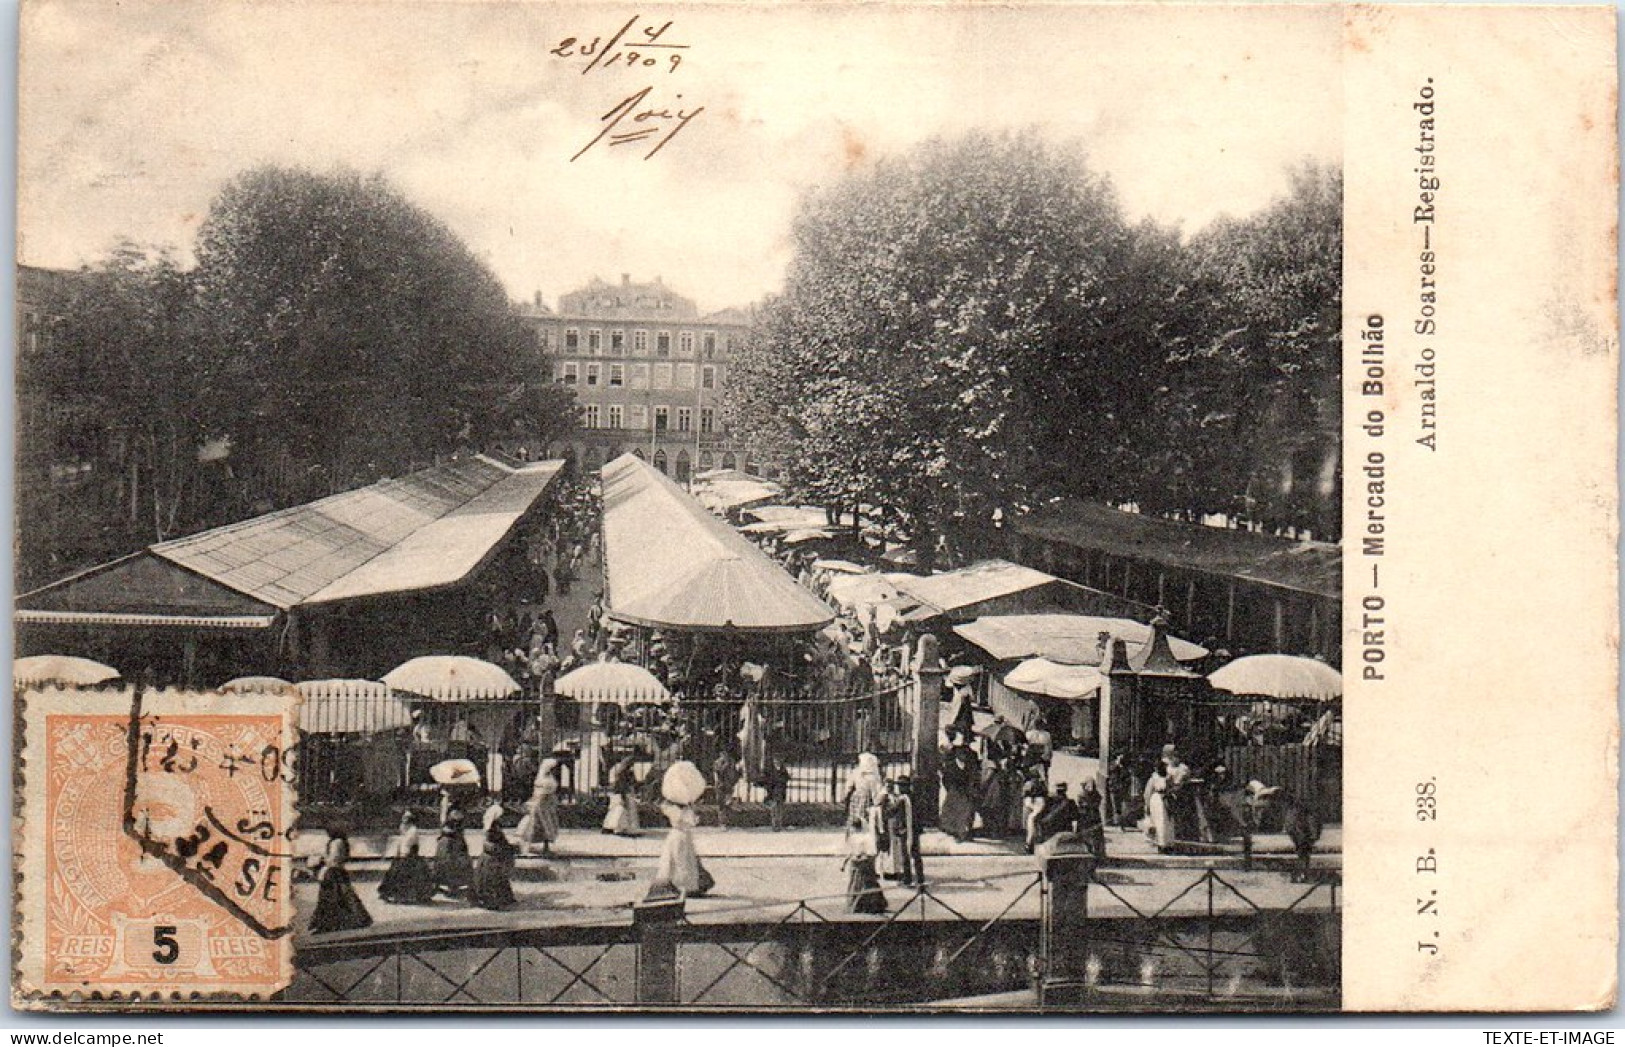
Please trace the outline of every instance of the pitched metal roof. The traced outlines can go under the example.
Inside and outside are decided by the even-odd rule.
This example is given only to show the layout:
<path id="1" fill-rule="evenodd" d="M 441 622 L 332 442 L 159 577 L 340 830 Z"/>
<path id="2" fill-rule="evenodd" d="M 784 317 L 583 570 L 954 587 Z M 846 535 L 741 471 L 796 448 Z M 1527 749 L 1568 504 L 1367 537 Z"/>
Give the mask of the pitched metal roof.
<path id="1" fill-rule="evenodd" d="M 1080 548 L 1192 570 L 1253 581 L 1335 599 L 1341 598 L 1342 547 L 1331 543 L 1293 540 L 1241 530 L 1210 527 L 1117 510 L 1108 506 L 1076 500 L 1063 500 L 1014 520 L 1014 528 L 1021 533 Z"/>
<path id="2" fill-rule="evenodd" d="M 476 569 L 554 478 L 563 463 L 554 461 L 513 468 L 481 455 L 457 460 L 310 503 L 152 546 L 150 553 L 277 608 L 454 584 Z"/>
<path id="3" fill-rule="evenodd" d="M 898 576 L 897 588 L 920 603 L 940 613 L 946 613 L 1002 597 L 1056 583 L 1059 579 L 1041 571 L 1002 560 L 984 560 L 959 569 L 928 576 Z"/>

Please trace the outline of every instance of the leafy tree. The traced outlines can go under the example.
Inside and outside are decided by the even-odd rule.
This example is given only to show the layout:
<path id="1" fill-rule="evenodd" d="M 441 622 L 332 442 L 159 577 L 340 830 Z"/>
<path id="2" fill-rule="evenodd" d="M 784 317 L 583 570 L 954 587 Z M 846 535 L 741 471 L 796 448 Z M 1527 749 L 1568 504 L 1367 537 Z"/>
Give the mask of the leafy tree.
<path id="1" fill-rule="evenodd" d="M 149 542 L 172 536 L 189 522 L 197 501 L 197 451 L 218 420 L 220 362 L 211 345 L 198 337 L 193 281 L 167 252 L 124 241 L 101 262 L 64 283 L 63 299 L 52 304 L 58 317 L 42 350 L 19 358 L 19 395 L 49 406 L 49 420 L 21 428 L 22 455 L 52 460 L 94 462 L 120 470 L 119 515 L 124 530 Z M 31 441 L 52 445 L 29 447 Z"/>
<path id="2" fill-rule="evenodd" d="M 224 350 L 237 413 L 229 428 L 252 458 L 266 462 L 285 457 L 313 466 L 314 488 L 338 489 L 404 469 L 437 454 L 511 433 L 516 421 L 535 430 L 540 441 L 572 422 L 568 395 L 546 383 L 529 363 L 532 351 L 497 279 L 445 224 L 413 204 L 383 178 L 263 166 L 238 176 L 220 192 L 199 232 L 197 281 L 209 337 Z"/>
<path id="3" fill-rule="evenodd" d="M 807 197 L 793 227 L 795 251 L 784 294 L 770 302 L 732 370 L 731 424 L 755 440 L 757 452 L 780 462 L 803 492 L 839 506 L 864 502 L 885 508 L 911 533 L 928 561 L 940 534 L 957 553 L 974 554 L 998 515 L 1035 496 L 1061 472 L 1086 487 L 1110 482 L 1119 423 L 1115 412 L 1137 381 L 1133 353 L 1149 351 L 1130 278 L 1137 243 L 1104 180 L 1092 175 L 1074 153 L 1054 149 L 1032 134 L 974 134 L 952 142 L 937 140 Z"/>
<path id="4" fill-rule="evenodd" d="M 1168 471 L 1175 480 L 1160 494 L 1193 511 L 1223 511 L 1276 526 L 1307 528 L 1334 540 L 1340 533 L 1342 175 L 1337 168 L 1310 164 L 1293 171 L 1289 193 L 1246 220 L 1220 220 L 1192 240 L 1187 267 L 1190 308 L 1207 317 L 1169 353 L 1167 380 L 1156 416 L 1166 420 L 1160 440 L 1168 449 L 1182 448 L 1186 469 Z"/>

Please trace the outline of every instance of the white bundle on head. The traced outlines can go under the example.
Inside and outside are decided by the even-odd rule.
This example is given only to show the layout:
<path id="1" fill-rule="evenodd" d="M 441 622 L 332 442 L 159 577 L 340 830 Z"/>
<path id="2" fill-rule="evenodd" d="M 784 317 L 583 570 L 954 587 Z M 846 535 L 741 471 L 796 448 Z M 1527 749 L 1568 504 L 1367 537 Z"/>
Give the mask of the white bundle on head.
<path id="1" fill-rule="evenodd" d="M 689 805 L 698 801 L 707 789 L 707 779 L 693 763 L 685 760 L 677 762 L 667 769 L 662 780 L 662 796 L 670 803 L 681 805 Z"/>

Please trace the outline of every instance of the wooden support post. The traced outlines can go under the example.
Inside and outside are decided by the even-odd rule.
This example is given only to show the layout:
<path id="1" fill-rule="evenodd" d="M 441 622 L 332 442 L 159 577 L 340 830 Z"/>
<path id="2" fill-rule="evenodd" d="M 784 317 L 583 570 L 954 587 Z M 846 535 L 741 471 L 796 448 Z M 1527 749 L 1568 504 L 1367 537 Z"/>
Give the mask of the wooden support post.
<path id="1" fill-rule="evenodd" d="M 936 825 L 938 814 L 939 757 L 938 736 L 940 728 L 941 698 L 946 672 L 941 662 L 937 638 L 928 634 L 920 639 L 914 665 L 913 682 L 916 697 L 912 751 L 913 802 L 915 819 L 921 825 Z"/>
<path id="2" fill-rule="evenodd" d="M 685 904 L 683 897 L 636 903 L 633 909 L 633 923 L 638 933 L 636 976 L 636 1001 L 640 1004 L 673 1005 L 679 1003 L 678 928 L 684 914 Z"/>

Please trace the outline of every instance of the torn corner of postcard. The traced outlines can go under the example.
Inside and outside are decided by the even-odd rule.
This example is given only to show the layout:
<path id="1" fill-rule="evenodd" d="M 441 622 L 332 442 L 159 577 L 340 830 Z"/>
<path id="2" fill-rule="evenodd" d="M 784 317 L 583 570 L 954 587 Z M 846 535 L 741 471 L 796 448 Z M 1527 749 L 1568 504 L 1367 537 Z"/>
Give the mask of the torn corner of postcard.
<path id="1" fill-rule="evenodd" d="M 287 985 L 292 971 L 292 832 L 296 796 L 288 757 L 295 738 L 297 696 L 150 691 L 124 686 L 108 690 L 30 689 L 18 692 L 21 762 L 15 834 L 14 1005 L 40 1010 L 115 1001 L 202 1003 L 266 997 Z"/>

